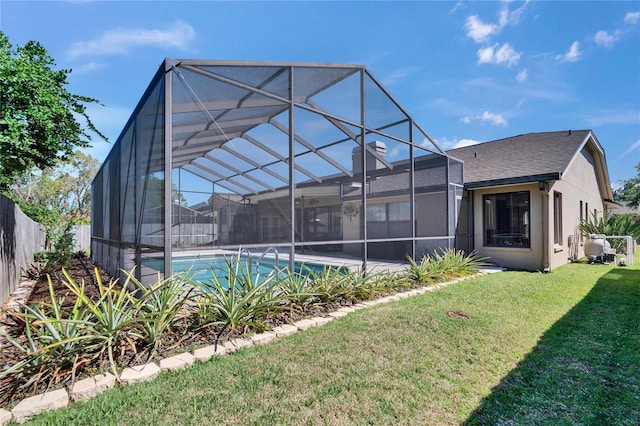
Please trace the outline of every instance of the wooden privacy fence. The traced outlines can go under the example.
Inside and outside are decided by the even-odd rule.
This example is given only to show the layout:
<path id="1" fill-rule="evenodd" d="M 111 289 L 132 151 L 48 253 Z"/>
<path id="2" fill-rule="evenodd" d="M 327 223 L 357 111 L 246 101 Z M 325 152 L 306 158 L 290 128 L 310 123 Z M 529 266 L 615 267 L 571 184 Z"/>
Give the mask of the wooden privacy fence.
<path id="1" fill-rule="evenodd" d="M 74 225 L 73 228 L 75 248 L 78 251 L 84 251 L 88 253 L 90 252 L 91 232 L 91 227 L 90 223 L 85 225 Z"/>
<path id="2" fill-rule="evenodd" d="M 45 239 L 45 232 L 43 226 L 27 217 L 14 202 L 4 196 L 0 195 L 0 301 L 3 305 L 20 281 L 21 268 L 29 266 L 33 261 L 35 253 L 43 250 Z"/>

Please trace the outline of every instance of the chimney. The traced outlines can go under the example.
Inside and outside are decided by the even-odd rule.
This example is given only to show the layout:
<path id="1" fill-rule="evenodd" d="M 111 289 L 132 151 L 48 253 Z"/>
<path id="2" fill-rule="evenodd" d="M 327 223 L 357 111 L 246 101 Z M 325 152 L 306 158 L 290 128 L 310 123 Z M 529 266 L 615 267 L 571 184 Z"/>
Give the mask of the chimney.
<path id="1" fill-rule="evenodd" d="M 368 171 L 380 169 L 384 168 L 386 166 L 376 158 L 372 153 L 367 150 L 366 165 Z M 352 157 L 353 173 L 360 173 L 362 169 L 361 166 L 361 147 L 359 146 L 352 150 Z M 386 159 L 387 152 L 386 145 L 380 141 L 374 141 L 367 144 L 372 149 L 382 158 Z"/>

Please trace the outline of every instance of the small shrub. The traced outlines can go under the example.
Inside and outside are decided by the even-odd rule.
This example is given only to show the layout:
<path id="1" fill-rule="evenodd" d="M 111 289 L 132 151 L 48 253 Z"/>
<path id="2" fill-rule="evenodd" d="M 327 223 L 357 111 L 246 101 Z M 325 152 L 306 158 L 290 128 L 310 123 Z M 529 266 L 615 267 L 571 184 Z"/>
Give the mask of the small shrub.
<path id="1" fill-rule="evenodd" d="M 149 357 L 153 356 L 163 344 L 168 334 L 176 335 L 178 330 L 183 331 L 187 330 L 187 325 L 184 321 L 189 314 L 184 308 L 191 298 L 194 287 L 188 278 L 188 274 L 182 275 L 177 274 L 167 279 L 163 279 L 159 276 L 156 282 L 146 287 L 131 275 L 133 273 L 127 273 L 129 282 L 135 285 L 136 296 L 133 304 L 135 327 L 132 327 L 130 332 L 148 349 Z"/>
<path id="2" fill-rule="evenodd" d="M 213 328 L 217 330 L 216 340 L 217 342 L 225 331 L 245 333 L 250 327 L 261 331 L 265 326 L 264 319 L 281 311 L 286 305 L 286 298 L 278 296 L 277 287 L 273 285 L 278 276 L 275 272 L 266 277 L 262 281 L 254 280 L 251 275 L 248 264 L 241 262 L 239 256 L 231 261 L 227 261 L 226 276 L 220 276 L 220 272 L 214 270 L 212 279 L 205 281 L 197 281 L 193 284 L 202 291 L 194 298 L 197 305 L 197 315 L 199 319 L 201 328 Z"/>
<path id="3" fill-rule="evenodd" d="M 278 281 L 275 290 L 278 296 L 284 299 L 290 310 L 303 312 L 313 305 L 318 295 L 314 291 L 311 277 L 312 271 L 304 266 L 300 272 L 291 273 L 288 269 L 280 271 L 283 278 Z"/>
<path id="4" fill-rule="evenodd" d="M 93 332 L 93 317 L 78 298 L 72 308 L 67 310 L 62 309 L 64 298 L 57 299 L 54 293 L 51 279 L 49 279 L 49 289 L 52 303 L 38 306 L 21 306 L 19 310 L 14 312 L 7 312 L 7 316 L 12 322 L 8 327 L 13 333 L 3 335 L 22 355 L 22 359 L 12 367 L 0 373 L 0 394 L 6 394 L 8 399 L 16 393 L 35 392 L 42 387 L 47 388 L 58 383 L 69 374 L 74 375 L 91 366 L 97 357 L 94 344 L 101 340 Z"/>
<path id="5" fill-rule="evenodd" d="M 32 281 L 39 281 L 47 276 L 47 272 L 46 263 L 37 261 L 26 267 L 21 267 L 21 278 Z"/>
<path id="6" fill-rule="evenodd" d="M 474 252 L 467 254 L 463 250 L 457 251 L 452 249 L 448 249 L 441 252 L 423 256 L 419 263 L 410 257 L 408 257 L 410 264 L 405 273 L 407 279 L 421 285 L 434 285 L 445 280 L 473 274 L 478 272 L 481 267 L 488 265 L 486 257 L 480 257 Z"/>
<path id="7" fill-rule="evenodd" d="M 94 272 L 101 297 L 94 301 L 84 292 L 84 283 L 78 284 L 70 277 L 67 271 L 63 270 L 66 279 L 65 284 L 77 299 L 92 315 L 92 330 L 98 340 L 99 355 L 107 355 L 111 369 L 115 376 L 119 377 L 117 369 L 117 356 L 121 347 L 126 343 L 135 353 L 136 347 L 128 338 L 137 325 L 134 308 L 136 301 L 131 292 L 127 290 L 129 282 L 132 277 L 130 273 L 120 289 L 116 279 L 107 285 L 103 284 L 97 267 Z"/>

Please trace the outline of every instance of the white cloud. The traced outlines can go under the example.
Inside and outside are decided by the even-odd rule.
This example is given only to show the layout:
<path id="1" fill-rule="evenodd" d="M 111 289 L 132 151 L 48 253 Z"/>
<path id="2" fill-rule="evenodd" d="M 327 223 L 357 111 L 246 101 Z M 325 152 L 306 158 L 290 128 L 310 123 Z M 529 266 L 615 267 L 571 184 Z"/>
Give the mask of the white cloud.
<path id="1" fill-rule="evenodd" d="M 484 48 L 480 48 L 477 52 L 478 60 L 477 64 L 488 63 L 492 63 L 497 64 L 506 63 L 509 67 L 518 63 L 522 53 L 514 50 L 508 42 L 499 47 L 495 44 Z"/>
<path id="2" fill-rule="evenodd" d="M 132 49 L 140 47 L 173 48 L 184 50 L 189 50 L 191 42 L 195 39 L 196 35 L 195 29 L 190 25 L 182 21 L 176 21 L 172 27 L 165 29 L 118 29 L 107 31 L 95 39 L 87 41 L 78 41 L 73 43 L 71 47 L 67 52 L 69 56 L 74 58 L 83 56 L 112 55 L 123 55 L 129 53 Z"/>
<path id="3" fill-rule="evenodd" d="M 466 7 L 465 3 L 461 1 L 458 1 L 454 6 L 454 7 L 448 12 L 452 14 L 454 13 L 458 10 Z"/>
<path id="4" fill-rule="evenodd" d="M 509 11 L 509 1 L 505 1 L 498 13 L 498 23 L 485 23 L 476 15 L 472 15 L 467 18 L 464 27 L 468 37 L 473 39 L 475 42 L 480 43 L 488 41 L 491 35 L 500 33 L 505 26 L 517 24 L 529 1 L 527 0 L 521 7 L 513 11 Z"/>
<path id="5" fill-rule="evenodd" d="M 528 77 L 528 73 L 527 69 L 523 69 L 517 74 L 516 79 L 518 82 L 522 83 L 527 81 Z"/>
<path id="6" fill-rule="evenodd" d="M 578 41 L 574 41 L 567 52 L 565 54 L 557 55 L 556 59 L 562 62 L 575 62 L 579 60 L 581 56 L 580 48 L 580 44 Z"/>
<path id="7" fill-rule="evenodd" d="M 637 149 L 640 149 L 640 139 L 638 139 L 635 143 L 631 144 L 624 152 L 621 156 L 621 157 L 625 157 L 626 156 Z"/>
<path id="8" fill-rule="evenodd" d="M 460 139 L 454 146 L 454 148 L 461 148 L 463 147 L 475 145 L 481 143 L 480 141 L 472 139 Z"/>
<path id="9" fill-rule="evenodd" d="M 610 48 L 611 47 L 612 47 L 614 43 L 617 39 L 617 35 L 610 35 L 607 31 L 603 30 L 599 30 L 596 34 L 595 33 L 594 40 L 598 45 Z"/>
<path id="10" fill-rule="evenodd" d="M 408 67 L 409 68 L 404 68 L 396 70 L 390 75 L 388 77 L 384 78 L 382 83 L 386 86 L 390 86 L 394 85 L 400 81 L 416 71 L 416 68 Z"/>
<path id="11" fill-rule="evenodd" d="M 640 12 L 627 12 L 624 18 L 624 25 L 617 28 L 612 32 L 601 30 L 596 33 L 593 38 L 598 45 L 603 47 L 612 48 L 614 44 L 631 31 L 633 26 L 640 22 Z"/>
<path id="12" fill-rule="evenodd" d="M 86 63 L 74 68 L 73 69 L 74 74 L 91 72 L 93 71 L 104 67 L 104 64 L 97 62 L 92 61 L 87 63 Z"/>
<path id="13" fill-rule="evenodd" d="M 613 124 L 619 125 L 620 124 L 638 125 L 640 122 L 640 110 L 599 110 L 586 117 L 587 124 L 591 127 L 596 127 Z"/>
<path id="14" fill-rule="evenodd" d="M 496 114 L 486 111 L 482 113 L 484 114 L 473 116 L 466 116 L 461 119 L 461 121 L 468 124 L 474 121 L 479 120 L 484 122 L 488 122 L 494 125 L 501 126 L 507 126 L 508 124 L 506 119 L 500 114 Z"/>
<path id="15" fill-rule="evenodd" d="M 486 41 L 493 34 L 500 30 L 498 26 L 494 24 L 486 24 L 479 19 L 476 15 L 472 15 L 467 18 L 466 22 L 464 27 L 467 32 L 467 36 L 471 38 L 478 43 Z"/>
<path id="16" fill-rule="evenodd" d="M 482 142 L 474 139 L 469 139 L 465 138 L 461 139 L 449 139 L 445 137 L 436 140 L 437 143 L 445 150 L 455 149 L 478 144 Z"/>
<path id="17" fill-rule="evenodd" d="M 640 12 L 627 12 L 625 16 L 624 21 L 625 23 L 634 25 L 640 22 Z"/>

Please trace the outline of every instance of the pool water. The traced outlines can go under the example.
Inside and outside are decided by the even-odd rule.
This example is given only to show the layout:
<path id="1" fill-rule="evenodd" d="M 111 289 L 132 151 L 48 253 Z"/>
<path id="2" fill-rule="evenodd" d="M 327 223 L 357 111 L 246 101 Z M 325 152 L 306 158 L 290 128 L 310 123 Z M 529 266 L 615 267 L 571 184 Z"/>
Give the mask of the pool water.
<path id="1" fill-rule="evenodd" d="M 261 281 L 271 274 L 278 274 L 278 278 L 283 278 L 286 272 L 282 271 L 288 268 L 289 264 L 287 260 L 279 261 L 277 266 L 274 259 L 266 258 L 259 259 L 259 265 L 257 265 L 258 259 L 254 257 L 232 255 L 228 256 L 219 255 L 217 256 L 194 256 L 173 258 L 172 263 L 172 269 L 173 273 L 180 273 L 189 271 L 189 275 L 193 280 L 200 281 L 207 281 L 213 278 L 214 272 L 221 281 L 225 280 L 229 275 L 229 263 L 234 269 L 239 258 L 238 274 L 245 272 L 251 260 L 250 268 L 252 281 Z M 295 272 L 306 272 L 311 271 L 315 273 L 321 273 L 327 266 L 322 264 L 303 262 L 295 262 L 294 265 Z M 148 259 L 144 261 L 145 265 L 156 270 L 162 265 L 162 259 Z"/>

